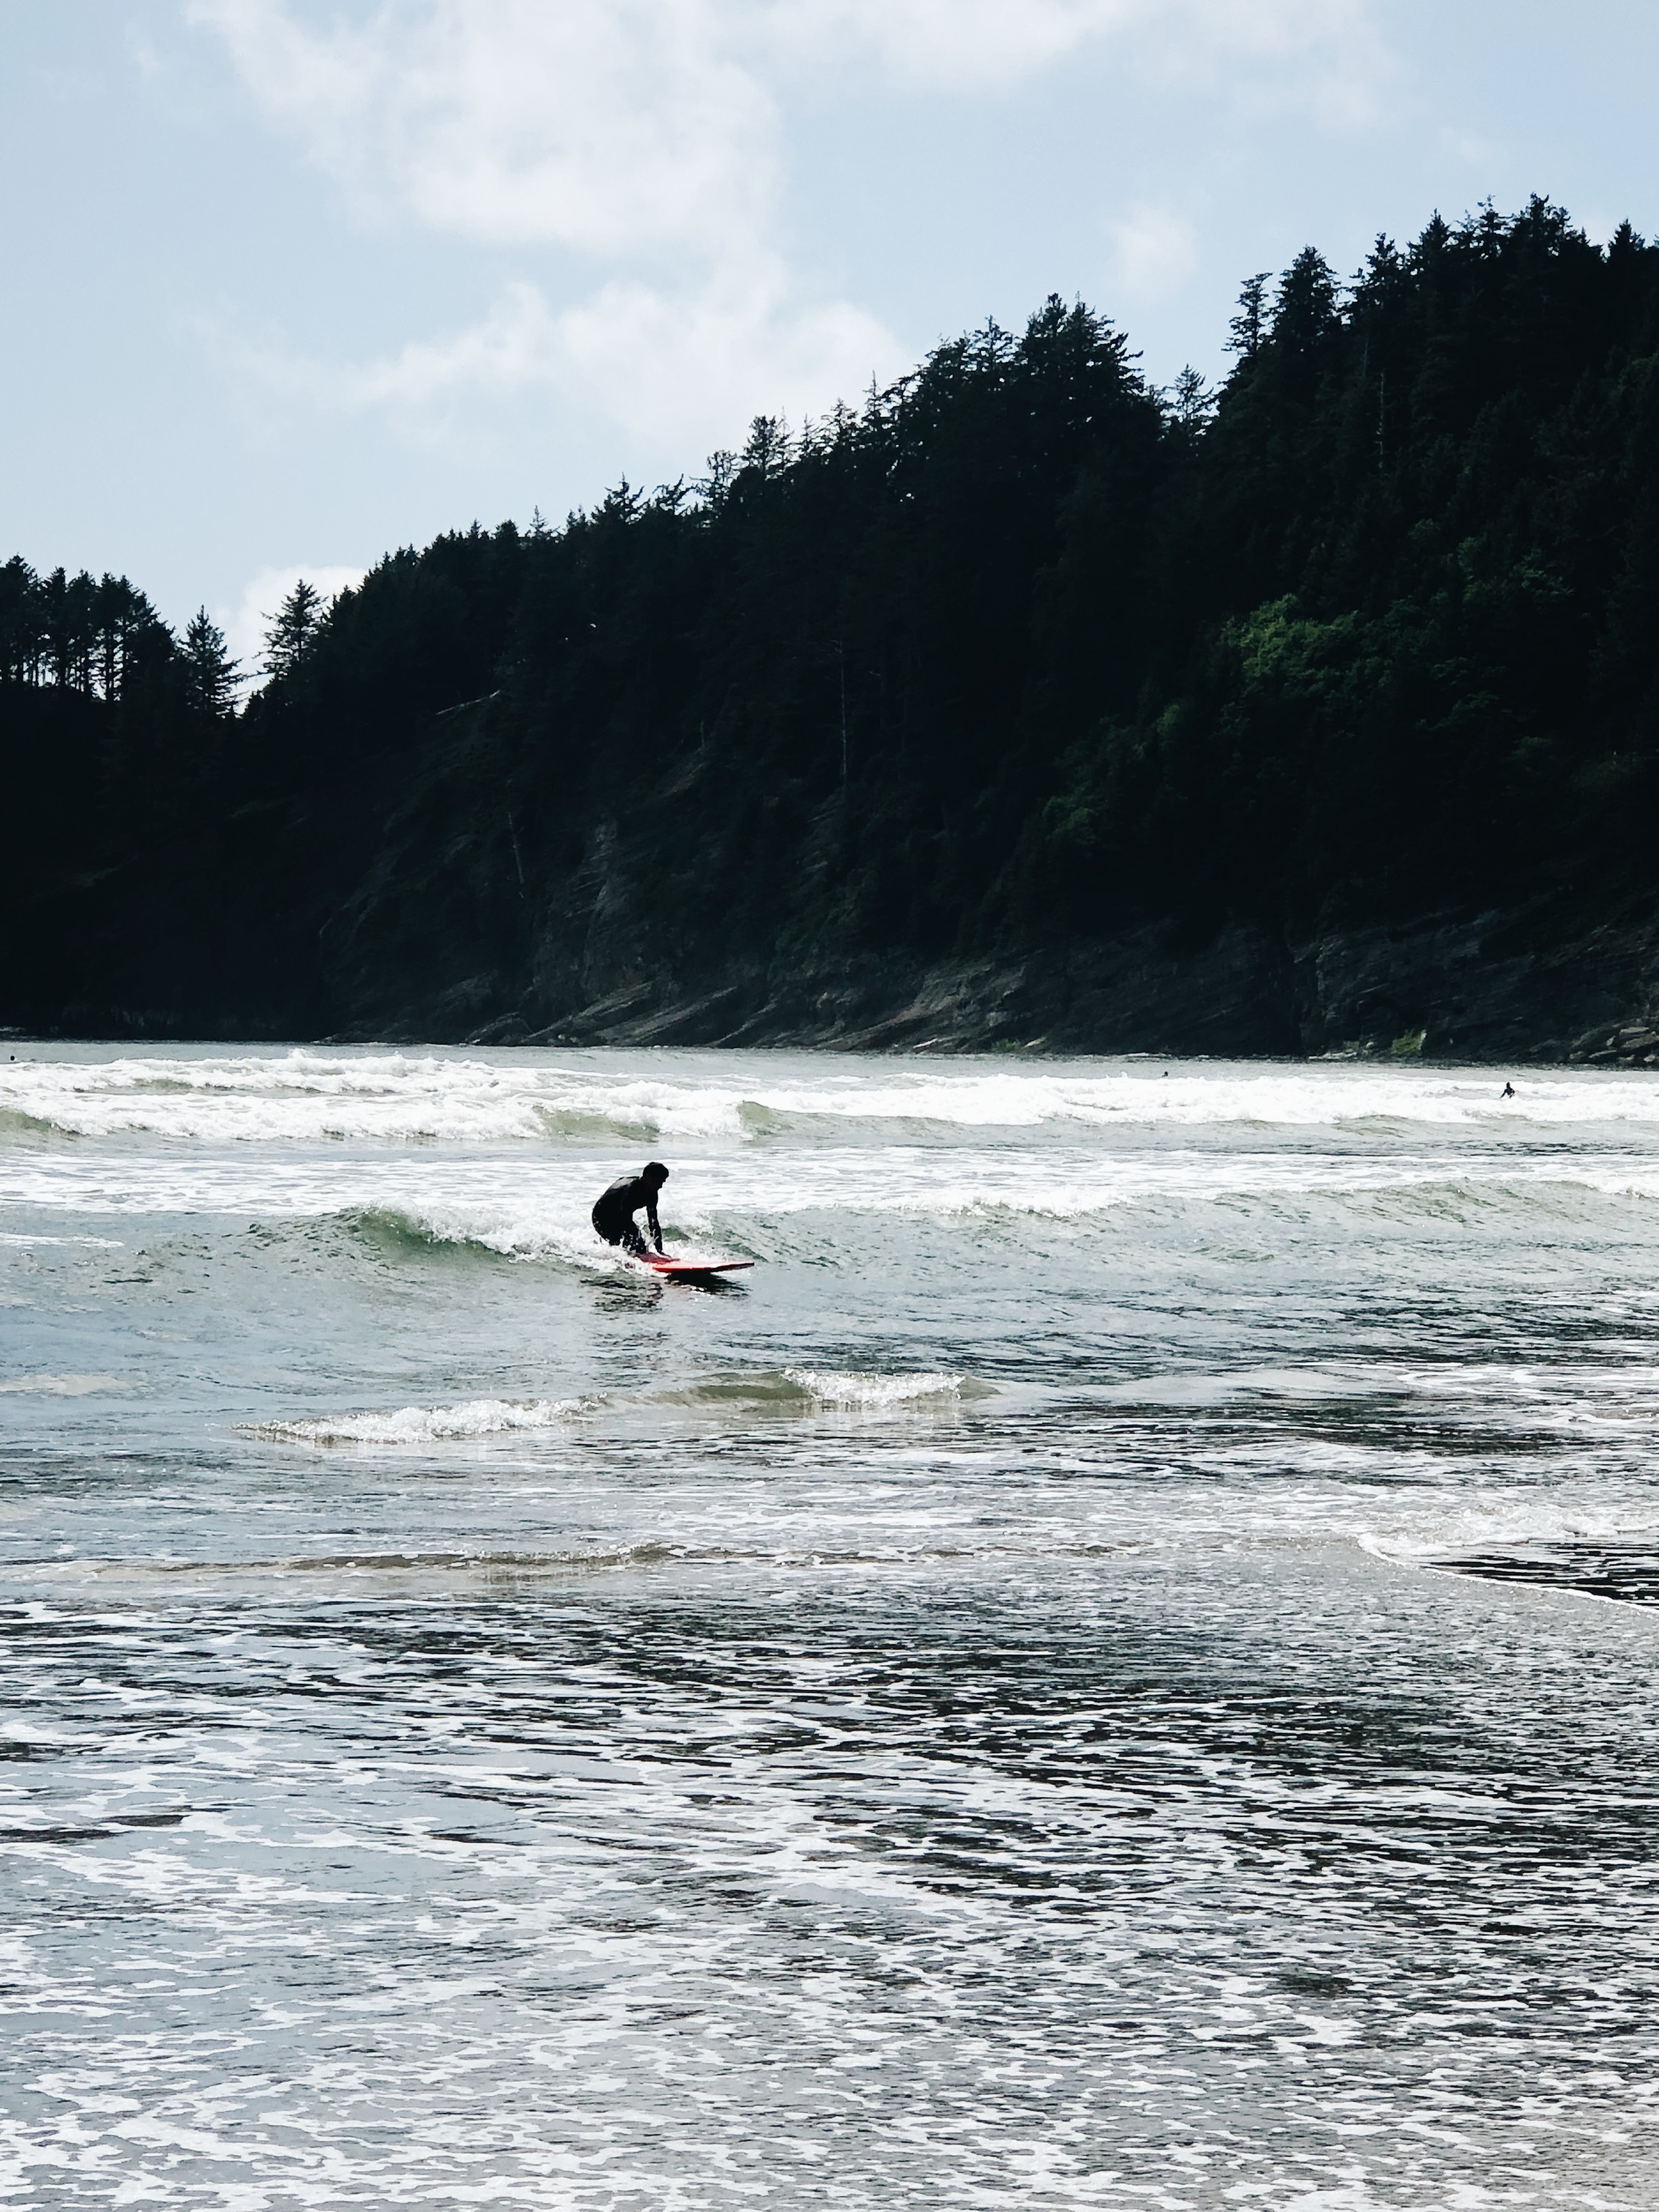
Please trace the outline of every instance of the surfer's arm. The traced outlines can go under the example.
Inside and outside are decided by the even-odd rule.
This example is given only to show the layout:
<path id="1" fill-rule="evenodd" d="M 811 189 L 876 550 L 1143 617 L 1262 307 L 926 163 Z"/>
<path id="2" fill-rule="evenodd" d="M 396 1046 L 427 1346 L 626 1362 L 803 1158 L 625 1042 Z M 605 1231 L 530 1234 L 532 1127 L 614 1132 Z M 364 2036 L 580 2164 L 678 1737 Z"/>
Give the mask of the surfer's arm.
<path id="1" fill-rule="evenodd" d="M 663 1249 L 662 1237 L 654 1194 L 647 1195 L 646 1203 L 648 1225 L 657 1252 L 661 1255 Z"/>

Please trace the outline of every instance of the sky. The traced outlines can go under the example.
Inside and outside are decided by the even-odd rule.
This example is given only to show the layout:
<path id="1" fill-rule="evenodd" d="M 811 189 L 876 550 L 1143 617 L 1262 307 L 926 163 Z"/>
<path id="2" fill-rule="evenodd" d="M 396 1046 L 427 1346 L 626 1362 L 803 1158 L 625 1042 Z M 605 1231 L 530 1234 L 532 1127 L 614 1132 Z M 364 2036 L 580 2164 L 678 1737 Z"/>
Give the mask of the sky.
<path id="1" fill-rule="evenodd" d="M 615 485 L 692 479 L 763 410 L 798 423 L 900 374 L 939 340 L 992 319 L 1016 329 L 1049 292 L 1085 300 L 1126 330 L 1152 382 L 1166 386 L 1186 362 L 1218 378 L 1240 282 L 1314 243 L 1346 274 L 1381 231 L 1407 240 L 1431 216 L 1548 194 L 1600 239 L 1623 217 L 1658 234 L 1659 4 L 1644 0 L 0 0 L 0 183 L 9 210 L 0 331 L 0 557 L 128 574 L 176 625 L 204 604 L 251 660 L 267 616 L 300 574 L 336 590 L 391 549 L 472 523 L 560 518 Z"/>

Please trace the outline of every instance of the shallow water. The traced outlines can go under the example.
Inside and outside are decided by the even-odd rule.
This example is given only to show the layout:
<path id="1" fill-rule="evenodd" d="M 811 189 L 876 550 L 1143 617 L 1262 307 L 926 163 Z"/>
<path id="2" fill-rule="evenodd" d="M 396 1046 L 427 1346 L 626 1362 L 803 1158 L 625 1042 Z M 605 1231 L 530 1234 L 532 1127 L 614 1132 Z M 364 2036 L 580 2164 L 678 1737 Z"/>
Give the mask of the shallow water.
<path id="1" fill-rule="evenodd" d="M 0 1504 L 4 1513 L 0 2182 L 31 2206 L 640 2208 L 850 2207 L 1649 2208 L 1658 2196 L 1659 1629 L 1659 1084 L 1642 1074 L 1500 1074 L 1391 1066 L 826 1059 L 809 1055 L 23 1047 L 0 1067 Z M 760 1262 L 727 1288 L 659 1284 L 595 1245 L 585 1217 L 599 1187 L 651 1152 L 667 1158 L 670 1244 Z"/>

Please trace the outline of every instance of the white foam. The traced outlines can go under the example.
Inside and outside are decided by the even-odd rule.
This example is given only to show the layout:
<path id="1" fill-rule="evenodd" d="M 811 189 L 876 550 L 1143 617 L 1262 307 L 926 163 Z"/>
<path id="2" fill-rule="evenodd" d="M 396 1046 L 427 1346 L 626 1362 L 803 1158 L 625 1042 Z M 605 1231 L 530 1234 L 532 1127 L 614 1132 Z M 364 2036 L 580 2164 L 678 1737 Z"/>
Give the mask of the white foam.
<path id="1" fill-rule="evenodd" d="M 107 1249 L 124 1249 L 122 1241 L 89 1235 L 63 1237 L 41 1234 L 0 1233 L 0 1247 L 13 1248 L 52 1247 L 87 1247 Z"/>
<path id="2" fill-rule="evenodd" d="M 540 1203 L 534 1194 L 522 1194 L 514 1201 L 502 1197 L 477 1205 L 413 1203 L 404 1207 L 378 1210 L 387 1224 L 434 1243 L 474 1248 L 505 1257 L 570 1264 L 602 1270 L 630 1269 L 634 1264 L 625 1254 L 600 1242 L 583 1217 L 582 1192 L 574 1190 L 567 1198 L 563 1192 Z M 376 1210 L 370 1210 L 365 1219 L 372 1224 Z"/>
<path id="3" fill-rule="evenodd" d="M 587 1409 L 586 1400 L 480 1400 L 432 1407 L 410 1407 L 390 1412 L 371 1412 L 247 1425 L 240 1432 L 263 1441 L 287 1442 L 318 1447 L 365 1446 L 408 1447 L 477 1439 L 523 1431 L 542 1431 L 561 1426 Z"/>
<path id="4" fill-rule="evenodd" d="M 404 1053 L 360 1048 L 308 1048 L 283 1052 L 33 1059 L 0 1067 L 0 1105 L 75 1136 L 143 1134 L 195 1141 L 534 1143 L 605 1140 L 618 1146 L 699 1139 L 751 1144 L 767 1137 L 779 1119 L 980 1131 L 1070 1124 L 1086 1129 L 1219 1128 L 1244 1122 L 1297 1130 L 1381 1122 L 1492 1134 L 1567 1127 L 1659 1127 L 1659 1081 L 1642 1072 L 1528 1072 L 1516 1099 L 1502 1100 L 1498 1074 L 1365 1063 L 1315 1066 L 1176 1063 L 1167 1079 L 1153 1065 L 1118 1060 L 996 1066 L 839 1060 L 817 1066 L 781 1056 L 778 1077 L 760 1079 L 752 1057 L 731 1074 L 714 1054 L 588 1054 Z"/>
<path id="5" fill-rule="evenodd" d="M 1409 1521 L 1391 1528 L 1374 1523 L 1357 1532 L 1357 1541 L 1380 1558 L 1413 1563 L 1468 1553 L 1559 1543 L 1595 1542 L 1623 1545 L 1659 1540 L 1659 1514 L 1626 1498 L 1546 1497 L 1518 1491 L 1471 1502 L 1448 1495 L 1433 1506 L 1419 1501 Z"/>
<path id="6" fill-rule="evenodd" d="M 786 1378 L 817 1401 L 829 1407 L 879 1410 L 927 1400 L 960 1397 L 963 1377 L 940 1371 L 896 1375 L 853 1371 L 840 1373 L 791 1367 L 785 1370 Z"/>
<path id="7" fill-rule="evenodd" d="M 991 1234 L 1021 1219 L 1079 1224 L 1134 1206 L 1206 1209 L 1244 1203 L 1265 1215 L 1378 1227 L 1509 1213 L 1574 1223 L 1613 1204 L 1647 1206 L 1659 1197 L 1659 1159 L 1634 1152 L 1460 1148 L 1454 1156 L 1393 1146 L 1328 1149 L 1291 1141 L 1276 1149 L 1191 1148 L 1100 1142 L 1028 1146 L 1008 1141 L 974 1146 L 804 1145 L 676 1155 L 676 1173 L 665 1204 L 665 1232 L 673 1245 L 773 1256 L 791 1248 L 790 1217 L 900 1216 L 920 1221 L 982 1223 Z M 334 1216 L 371 1232 L 378 1218 L 394 1234 L 585 1271 L 632 1273 L 632 1264 L 592 1236 L 588 1211 L 616 1165 L 605 1153 L 537 1158 L 465 1150 L 407 1152 L 349 1145 L 313 1152 L 272 1146 L 128 1151 L 91 1146 L 47 1159 L 26 1149 L 0 1153 L 0 1203 L 88 1216 L 227 1214 L 252 1224 Z"/>

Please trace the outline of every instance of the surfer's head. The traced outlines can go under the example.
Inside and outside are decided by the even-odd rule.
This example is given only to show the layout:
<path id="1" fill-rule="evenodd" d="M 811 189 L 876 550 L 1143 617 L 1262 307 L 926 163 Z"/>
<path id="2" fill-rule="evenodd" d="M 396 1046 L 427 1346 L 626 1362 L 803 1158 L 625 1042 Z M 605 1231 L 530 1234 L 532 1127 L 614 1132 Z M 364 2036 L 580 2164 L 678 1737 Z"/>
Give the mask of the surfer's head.
<path id="1" fill-rule="evenodd" d="M 668 1180 L 670 1171 L 665 1164 L 654 1161 L 647 1163 L 642 1171 L 642 1180 L 659 1188 Z"/>

